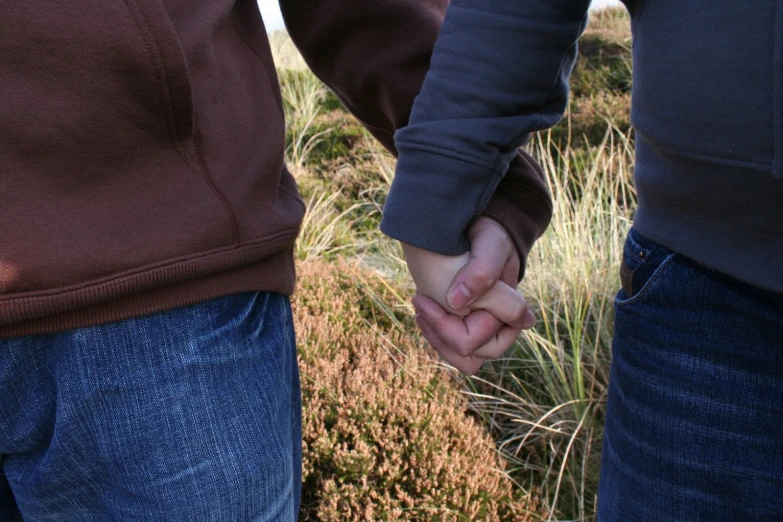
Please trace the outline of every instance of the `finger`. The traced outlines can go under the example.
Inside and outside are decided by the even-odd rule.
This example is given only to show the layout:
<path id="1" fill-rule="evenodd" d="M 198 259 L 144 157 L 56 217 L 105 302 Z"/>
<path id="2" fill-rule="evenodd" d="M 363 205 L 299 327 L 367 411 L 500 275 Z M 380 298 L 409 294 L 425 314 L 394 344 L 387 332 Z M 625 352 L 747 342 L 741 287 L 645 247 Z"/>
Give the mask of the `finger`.
<path id="1" fill-rule="evenodd" d="M 475 356 L 462 357 L 455 352 L 445 343 L 440 338 L 431 326 L 419 315 L 416 316 L 415 321 L 430 344 L 438 353 L 442 359 L 462 373 L 469 376 L 476 374 L 487 359 Z"/>
<path id="2" fill-rule="evenodd" d="M 447 303 L 452 309 L 457 310 L 468 306 L 491 290 L 500 278 L 513 251 L 513 244 L 504 228 L 496 222 L 487 218 L 481 218 L 471 229 L 471 253 L 468 263 L 459 270 L 451 284 L 447 296 Z"/>
<path id="3" fill-rule="evenodd" d="M 499 331 L 505 326 L 503 322 L 499 320 L 490 313 L 484 310 L 474 310 L 467 316 L 463 318 L 467 335 L 462 334 L 452 329 L 436 330 L 442 339 L 460 355 L 464 357 L 473 354 L 480 348 L 493 341 L 496 337 Z"/>
<path id="4" fill-rule="evenodd" d="M 519 280 L 520 263 L 518 254 L 515 251 L 514 254 L 508 261 L 501 274 L 500 279 L 502 281 L 514 289 L 518 286 Z"/>
<path id="5" fill-rule="evenodd" d="M 492 360 L 500 359 L 514 344 L 519 336 L 521 330 L 507 326 L 503 326 L 493 338 L 484 345 L 473 352 L 473 356 L 481 357 Z"/>
<path id="6" fill-rule="evenodd" d="M 414 306 L 416 310 L 444 342 L 448 346 L 460 356 L 465 357 L 471 355 L 474 351 L 492 340 L 504 324 L 488 312 L 481 310 L 475 311 L 463 319 L 448 313 L 433 300 L 423 296 L 415 296 L 414 301 Z"/>
<path id="7" fill-rule="evenodd" d="M 532 313 L 529 309 L 525 298 L 517 291 L 502 281 L 498 281 L 493 288 L 482 297 L 473 303 L 472 308 L 485 310 L 501 321 L 512 327 L 520 329 L 529 329 L 534 325 L 535 319 Z"/>
<path id="8" fill-rule="evenodd" d="M 484 310 L 476 310 L 463 319 L 470 335 L 453 337 L 451 331 L 447 329 L 441 332 L 429 322 L 429 326 L 442 342 L 462 357 L 472 355 L 487 359 L 495 360 L 501 358 L 516 341 L 521 333 L 520 329 L 506 325 Z M 422 317 L 426 322 L 426 315 L 422 313 Z"/>
<path id="9" fill-rule="evenodd" d="M 426 322 L 420 313 L 413 318 L 427 341 L 434 349 L 438 350 L 446 345 L 444 341 L 439 336 L 435 330 Z"/>

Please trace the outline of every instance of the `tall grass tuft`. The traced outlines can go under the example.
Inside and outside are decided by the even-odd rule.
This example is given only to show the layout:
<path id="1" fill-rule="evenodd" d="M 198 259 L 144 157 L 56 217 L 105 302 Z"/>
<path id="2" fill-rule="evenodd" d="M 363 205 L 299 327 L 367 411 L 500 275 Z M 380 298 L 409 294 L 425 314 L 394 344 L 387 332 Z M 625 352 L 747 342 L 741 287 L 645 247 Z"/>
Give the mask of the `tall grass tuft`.
<path id="1" fill-rule="evenodd" d="M 307 65 L 303 58 L 285 30 L 278 30 L 269 34 L 269 42 L 275 64 L 278 70 L 308 70 Z"/>
<path id="2" fill-rule="evenodd" d="M 551 133 L 538 134 L 530 150 L 544 168 L 554 203 L 553 223 L 530 255 L 525 279 L 520 288 L 539 318 L 533 331 L 525 332 L 503 360 L 487 365 L 477 378 L 463 381 L 473 412 L 483 419 L 496 441 L 498 449 L 510 465 L 509 472 L 522 492 L 537 492 L 548 520 L 573 520 L 586 521 L 594 519 L 602 433 L 611 351 L 614 294 L 619 287 L 618 269 L 625 235 L 630 227 L 637 198 L 632 184 L 633 144 L 630 131 L 623 131 L 605 120 L 603 140 L 586 148 L 554 144 Z M 377 236 L 371 254 L 365 254 L 364 262 L 399 288 L 410 283 L 398 243 Z M 391 181 L 394 159 L 379 153 L 374 159 L 381 183 L 372 193 L 374 199 L 382 199 Z M 392 305 L 396 310 L 408 304 L 402 301 Z"/>
<path id="3" fill-rule="evenodd" d="M 307 211 L 304 217 L 295 246 L 295 255 L 298 261 L 302 262 L 320 258 L 327 258 L 338 252 L 354 249 L 356 245 L 350 233 L 350 224 L 346 222 L 346 216 L 362 206 L 361 202 L 357 203 L 340 212 L 336 207 L 335 202 L 341 195 L 339 191 L 330 194 L 323 189 L 312 194 L 306 204 Z"/>
<path id="4" fill-rule="evenodd" d="M 630 177 L 634 156 L 628 113 L 631 80 L 628 17 L 622 9 L 595 13 L 580 50 L 580 63 L 572 81 L 572 110 L 565 122 L 552 131 L 537 136 L 530 149 L 543 166 L 555 204 L 552 226 L 531 252 L 521 289 L 539 318 L 535 329 L 522 335 L 505 359 L 486 365 L 476 379 L 444 379 L 443 367 L 427 382 L 436 387 L 462 387 L 470 409 L 489 431 L 516 485 L 514 498 L 537 499 L 522 516 L 534 520 L 594 520 L 601 444 L 610 359 L 614 294 L 619 286 L 618 268 L 624 239 L 637 203 Z M 334 372 L 303 366 L 303 379 L 321 382 L 328 373 L 332 382 L 312 388 L 320 394 L 337 388 L 334 383 L 359 375 L 344 370 L 362 363 L 367 371 L 384 366 L 386 354 L 394 361 L 396 370 L 373 381 L 379 390 L 394 390 L 395 395 L 410 393 L 408 381 L 395 380 L 405 366 L 400 348 L 425 342 L 413 326 L 408 299 L 413 291 L 399 245 L 377 232 L 377 222 L 394 173 L 394 159 L 378 147 L 366 146 L 361 136 L 347 128 L 345 114 L 336 114 L 326 90 L 309 71 L 281 71 L 287 126 L 288 160 L 308 200 L 309 210 L 295 251 L 302 267 L 298 300 L 315 291 L 310 306 L 297 307 L 304 359 L 310 341 L 330 350 L 329 360 L 339 356 L 348 366 L 335 365 Z M 462 493 L 444 500 L 443 484 L 463 481 L 461 472 L 426 484 L 435 489 L 416 491 L 409 502 L 419 500 L 416 513 L 385 508 L 367 516 L 366 506 L 386 506 L 388 498 L 375 497 L 374 467 L 343 468 L 367 452 L 343 452 L 343 443 L 330 437 L 318 437 L 319 467 L 334 477 L 312 485 L 312 494 L 327 490 L 329 516 L 343 520 L 398 519 L 448 520 L 453 500 L 471 498 Z M 418 467 L 433 460 L 439 445 L 471 454 L 475 448 L 462 444 L 464 436 L 450 429 L 448 437 L 438 431 L 400 440 L 402 449 L 417 441 L 426 443 L 426 459 L 401 458 L 395 480 L 414 485 L 430 470 Z M 346 403 L 370 397 L 353 387 L 350 392 L 332 403 L 337 413 L 332 420 L 363 441 L 376 424 L 367 419 L 376 409 L 377 396 L 346 411 Z M 382 276 L 384 292 L 363 284 L 354 271 L 347 276 L 341 258 L 360 258 L 371 271 Z M 307 271 L 306 266 L 339 264 L 329 271 L 346 284 L 328 300 L 318 287 L 325 279 L 320 271 Z M 336 340 L 348 332 L 345 321 L 355 326 L 357 352 L 348 351 Z M 315 395 L 305 399 L 304 409 L 315 420 L 325 410 Z M 418 423 L 415 408 L 404 406 L 403 423 Z M 332 313 L 352 299 L 363 301 L 359 308 Z M 371 500 L 358 510 L 357 494 Z M 391 342 L 389 335 L 372 335 L 393 330 L 400 335 Z M 308 330 L 308 321 L 324 325 Z M 465 519 L 485 519 L 472 513 Z"/>
<path id="5" fill-rule="evenodd" d="M 328 89 L 309 71 L 286 70 L 280 72 L 281 90 L 286 123 L 286 157 L 289 164 L 296 168 L 301 168 L 314 148 L 334 129 L 330 128 L 314 131 L 314 124 L 317 117 L 322 114 L 324 101 L 327 97 Z"/>
<path id="6" fill-rule="evenodd" d="M 592 520 L 594 516 L 601 441 L 611 350 L 614 294 L 619 287 L 618 268 L 624 237 L 630 226 L 635 200 L 630 171 L 634 155 L 629 136 L 610 127 L 603 142 L 588 157 L 569 148 L 556 153 L 544 134 L 534 144 L 535 154 L 545 170 L 555 204 L 553 223 L 530 255 L 526 276 L 521 289 L 539 318 L 536 327 L 522 335 L 507 357 L 486 367 L 470 386 L 473 409 L 484 419 L 496 439 L 499 449 L 511 465 L 510 472 L 521 486 L 538 490 L 549 519 Z M 578 180 L 579 192 L 574 192 L 574 180 Z"/>

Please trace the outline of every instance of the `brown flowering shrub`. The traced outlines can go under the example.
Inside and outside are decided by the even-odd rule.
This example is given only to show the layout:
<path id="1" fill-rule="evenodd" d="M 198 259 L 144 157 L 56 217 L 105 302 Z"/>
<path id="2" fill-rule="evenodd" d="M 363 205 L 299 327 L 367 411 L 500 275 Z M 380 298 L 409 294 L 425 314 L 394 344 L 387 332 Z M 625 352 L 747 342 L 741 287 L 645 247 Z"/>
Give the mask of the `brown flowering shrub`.
<path id="1" fill-rule="evenodd" d="M 377 277 L 355 264 L 312 261 L 299 266 L 299 286 L 294 301 L 302 380 L 304 485 L 301 518 L 305 520 L 339 521 L 409 520 L 413 521 L 510 520 L 538 520 L 535 501 L 512 486 L 486 429 L 467 414 L 467 404 L 452 378 L 423 347 L 405 307 L 389 305 L 403 300 Z"/>

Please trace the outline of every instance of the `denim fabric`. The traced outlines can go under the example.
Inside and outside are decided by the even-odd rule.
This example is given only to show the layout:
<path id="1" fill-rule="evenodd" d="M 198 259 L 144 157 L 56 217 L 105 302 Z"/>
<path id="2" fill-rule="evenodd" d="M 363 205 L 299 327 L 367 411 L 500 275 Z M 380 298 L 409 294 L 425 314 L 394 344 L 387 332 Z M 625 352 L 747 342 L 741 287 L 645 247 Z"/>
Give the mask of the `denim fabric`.
<path id="1" fill-rule="evenodd" d="M 0 516 L 3 521 L 22 519 L 29 521 L 295 521 L 301 489 L 301 415 L 299 379 L 290 303 L 284 295 L 248 292 L 141 318 L 55 334 L 0 341 L 0 451 L 4 476 L 0 475 Z"/>
<path id="2" fill-rule="evenodd" d="M 783 296 L 760 290 L 703 267 L 631 231 L 624 252 L 623 287 L 616 299 L 616 323 L 598 501 L 599 522 L 783 521 Z"/>

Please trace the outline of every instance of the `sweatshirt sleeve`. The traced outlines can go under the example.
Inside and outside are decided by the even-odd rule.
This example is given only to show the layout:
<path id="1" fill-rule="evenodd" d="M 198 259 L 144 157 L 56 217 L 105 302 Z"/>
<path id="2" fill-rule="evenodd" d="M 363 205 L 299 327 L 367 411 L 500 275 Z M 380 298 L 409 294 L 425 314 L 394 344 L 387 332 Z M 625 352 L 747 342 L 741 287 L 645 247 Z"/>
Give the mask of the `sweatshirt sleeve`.
<path id="1" fill-rule="evenodd" d="M 460 231 L 487 207 L 490 198 L 496 191 L 519 147 L 530 132 L 548 128 L 559 121 L 566 106 L 568 94 L 568 79 L 576 57 L 576 42 L 586 25 L 589 0 L 453 0 L 449 6 L 423 87 L 414 104 L 408 126 L 398 130 L 395 137 L 399 158 L 395 179 L 386 204 L 382 228 L 391 237 L 446 254 L 457 254 L 467 249 L 466 240 Z"/>
<path id="2" fill-rule="evenodd" d="M 445 16 L 449 0 L 279 0 L 289 33 L 314 73 L 331 88 L 342 102 L 386 148 L 396 155 L 394 133 L 407 125 L 414 100 L 419 93 L 430 65 L 433 48 Z M 525 151 L 518 151 L 511 162 L 505 177 L 497 184 L 485 203 L 484 214 L 497 220 L 507 229 L 519 251 L 523 269 L 527 253 L 535 240 L 543 233 L 551 218 L 552 206 L 541 169 Z M 397 191 L 399 183 L 395 182 L 394 192 L 400 192 L 401 212 L 393 219 L 384 218 L 384 223 L 390 222 L 394 225 L 388 234 L 440 253 L 459 254 L 469 248 L 464 233 L 470 220 L 455 221 L 452 216 L 469 203 L 467 199 L 451 196 L 453 191 L 435 194 L 436 199 L 428 201 L 419 195 L 405 202 L 405 190 Z M 431 228 L 419 241 L 422 216 L 419 209 L 430 205 L 423 222 Z M 450 248 L 442 248 L 441 234 L 444 228 L 448 231 Z M 451 173 L 442 172 L 447 180 Z M 430 188 L 429 195 L 438 191 Z"/>

